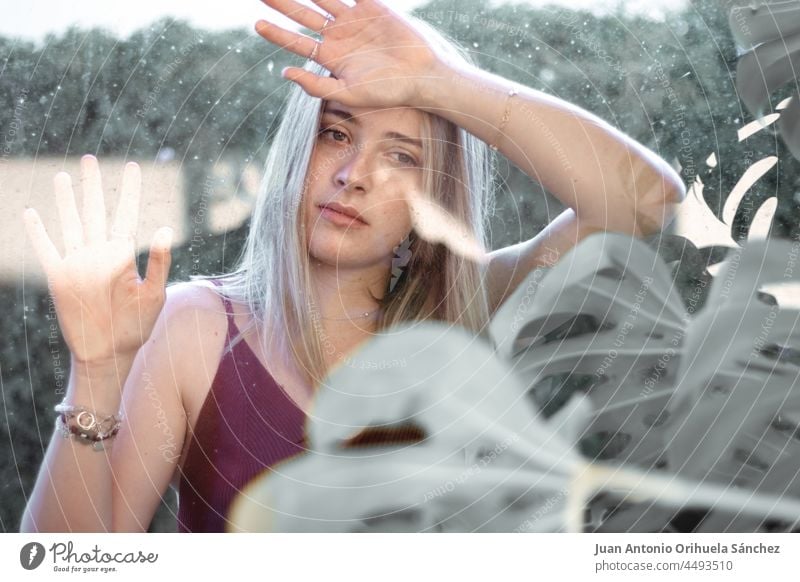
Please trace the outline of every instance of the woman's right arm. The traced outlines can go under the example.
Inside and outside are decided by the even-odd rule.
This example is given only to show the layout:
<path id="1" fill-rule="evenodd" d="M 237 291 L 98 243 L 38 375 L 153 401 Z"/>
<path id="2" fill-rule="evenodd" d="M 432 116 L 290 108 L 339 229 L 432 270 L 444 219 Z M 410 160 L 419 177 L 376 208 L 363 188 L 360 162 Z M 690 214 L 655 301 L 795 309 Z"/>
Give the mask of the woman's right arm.
<path id="1" fill-rule="evenodd" d="M 20 532 L 94 532 L 111 531 L 112 500 L 110 450 L 96 451 L 90 446 L 78 442 L 73 439 L 65 439 L 54 429 L 33 490 L 23 514 L 20 528 Z M 84 403 L 90 408 L 101 412 L 116 413 L 119 407 L 119 398 L 111 396 L 105 398 L 98 394 L 94 399 L 90 387 L 103 386 L 110 393 L 119 389 L 120 377 L 124 380 L 131 366 L 130 361 L 118 361 L 115 366 L 88 369 L 78 364 L 73 358 L 65 401 L 69 403 Z"/>
<path id="2" fill-rule="evenodd" d="M 111 237 L 107 237 L 104 204 L 97 161 L 90 155 L 81 160 L 84 196 L 83 218 L 79 217 L 69 176 L 63 173 L 56 176 L 56 198 L 64 239 L 64 257 L 59 254 L 43 227 L 36 210 L 29 209 L 24 213 L 25 226 L 45 271 L 61 329 L 71 355 L 71 368 L 65 404 L 83 406 L 104 416 L 123 411 L 123 423 L 117 436 L 103 442 L 112 446 L 101 451 L 54 432 L 21 522 L 21 531 L 146 531 L 161 493 L 148 517 L 155 491 L 165 490 L 176 464 L 177 457 L 158 462 L 153 454 L 164 435 L 156 428 L 144 426 L 154 416 L 175 435 L 178 453 L 182 444 L 185 425 L 178 381 L 167 349 L 172 309 L 164 309 L 170 258 L 170 231 L 161 228 L 153 239 L 145 280 L 140 279 L 136 268 L 134 238 L 138 216 L 140 179 L 138 166 L 129 163 L 125 168 L 121 196 Z M 120 486 L 131 493 L 142 492 L 142 498 L 119 496 Z M 150 429 L 137 431 L 134 441 L 132 433 L 136 426 Z M 150 403 L 159 400 L 157 411 Z"/>
<path id="3" fill-rule="evenodd" d="M 22 519 L 21 531 L 45 531 L 138 532 L 147 530 L 175 473 L 184 445 L 187 423 L 182 394 L 185 386 L 209 383 L 213 372 L 199 362 L 198 356 L 207 356 L 210 361 L 218 361 L 217 353 L 222 349 L 220 338 L 209 339 L 208 329 L 223 329 L 227 318 L 220 310 L 218 296 L 189 282 L 167 286 L 165 303 L 148 341 L 140 348 L 132 362 L 118 360 L 114 366 L 89 368 L 73 363 L 66 402 L 89 403 L 99 411 L 122 409 L 124 416 L 119 433 L 112 439 L 109 451 L 96 452 L 86 445 L 65 439 L 57 433 L 53 435 L 32 494 Z M 93 396 L 114 394 L 120 378 L 126 378 L 121 398 L 109 398 L 104 402 Z"/>

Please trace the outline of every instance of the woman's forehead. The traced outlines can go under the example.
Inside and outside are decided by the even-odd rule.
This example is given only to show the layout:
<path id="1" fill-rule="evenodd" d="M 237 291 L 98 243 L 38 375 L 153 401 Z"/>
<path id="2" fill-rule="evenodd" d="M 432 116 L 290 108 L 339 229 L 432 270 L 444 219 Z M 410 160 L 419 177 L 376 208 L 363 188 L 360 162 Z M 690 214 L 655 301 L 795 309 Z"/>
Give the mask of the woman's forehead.
<path id="1" fill-rule="evenodd" d="M 341 118 L 352 117 L 355 122 L 397 124 L 402 124 L 407 129 L 418 131 L 423 119 L 423 113 L 418 109 L 410 107 L 385 108 L 359 107 L 344 105 L 336 101 L 325 101 L 323 112 L 336 112 L 337 116 Z"/>

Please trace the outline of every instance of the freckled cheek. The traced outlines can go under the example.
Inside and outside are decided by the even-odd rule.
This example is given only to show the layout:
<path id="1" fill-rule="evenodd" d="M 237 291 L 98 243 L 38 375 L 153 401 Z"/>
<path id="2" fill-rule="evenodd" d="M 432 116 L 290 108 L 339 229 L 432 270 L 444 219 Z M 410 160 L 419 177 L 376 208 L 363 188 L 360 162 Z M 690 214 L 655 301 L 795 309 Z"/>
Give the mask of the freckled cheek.
<path id="1" fill-rule="evenodd" d="M 391 207 L 385 207 L 377 216 L 373 215 L 369 228 L 373 246 L 377 251 L 379 248 L 381 253 L 390 254 L 392 250 L 409 232 L 411 225 L 405 205 L 401 204 L 396 204 Z"/>
<path id="2" fill-rule="evenodd" d="M 306 188 L 320 184 L 325 184 L 328 176 L 334 170 L 336 162 L 332 157 L 323 154 L 319 152 L 313 152 L 306 174 L 305 183 Z"/>
<path id="3" fill-rule="evenodd" d="M 410 221 L 410 212 L 409 199 L 413 192 L 417 189 L 417 185 L 413 182 L 407 180 L 395 173 L 391 178 L 382 182 L 376 190 L 380 195 L 372 202 L 373 213 L 390 220 L 404 224 Z"/>

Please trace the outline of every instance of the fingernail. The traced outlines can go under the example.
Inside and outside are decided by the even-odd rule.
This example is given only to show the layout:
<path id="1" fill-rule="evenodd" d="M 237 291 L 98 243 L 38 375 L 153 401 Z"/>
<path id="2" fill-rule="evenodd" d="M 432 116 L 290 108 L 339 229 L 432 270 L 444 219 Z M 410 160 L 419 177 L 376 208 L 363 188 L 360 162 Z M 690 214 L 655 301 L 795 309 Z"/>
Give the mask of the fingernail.
<path id="1" fill-rule="evenodd" d="M 171 246 L 173 235 L 173 231 L 171 227 L 165 227 L 158 231 L 157 238 L 157 245 L 166 248 L 170 248 Z"/>
<path id="2" fill-rule="evenodd" d="M 65 186 L 71 186 L 71 176 L 67 172 L 61 171 L 56 174 L 53 181 L 57 184 L 61 184 Z"/>

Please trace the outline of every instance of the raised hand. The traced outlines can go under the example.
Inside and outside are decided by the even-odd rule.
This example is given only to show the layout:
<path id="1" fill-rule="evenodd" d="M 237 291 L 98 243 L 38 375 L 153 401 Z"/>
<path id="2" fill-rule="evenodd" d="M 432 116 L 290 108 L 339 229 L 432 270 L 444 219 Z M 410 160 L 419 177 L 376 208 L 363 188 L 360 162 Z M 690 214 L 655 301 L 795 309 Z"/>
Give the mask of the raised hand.
<path id="1" fill-rule="evenodd" d="M 310 95 L 338 101 L 342 104 L 359 107 L 379 107 L 416 106 L 420 96 L 420 88 L 425 80 L 437 75 L 443 59 L 416 29 L 399 14 L 377 0 L 359 0 L 352 8 L 339 0 L 315 0 L 315 4 L 332 16 L 328 24 L 324 15 L 293 0 L 261 0 L 266 4 L 302 25 L 321 34 L 322 42 L 307 36 L 289 31 L 263 20 L 256 22 L 256 31 L 264 38 L 303 57 L 311 57 L 331 72 L 334 77 L 321 77 L 301 68 L 287 66 L 282 73 L 284 77 L 297 83 Z"/>
<path id="2" fill-rule="evenodd" d="M 170 250 L 172 230 L 164 226 L 156 232 L 151 246 L 145 280 L 140 279 L 135 263 L 135 235 L 137 226 L 141 185 L 141 176 L 138 164 L 129 163 L 125 166 L 122 187 L 113 227 L 109 237 L 106 224 L 106 213 L 98 163 L 94 156 L 86 155 L 81 160 L 83 194 L 83 221 L 79 216 L 69 174 L 61 172 L 54 177 L 55 193 L 65 248 L 63 258 L 48 235 L 35 208 L 27 208 L 23 215 L 27 233 L 46 274 L 49 289 L 54 301 L 60 327 L 74 360 L 86 364 L 104 364 L 121 357 L 133 357 L 149 336 L 165 300 L 165 287 L 171 259 Z"/>

